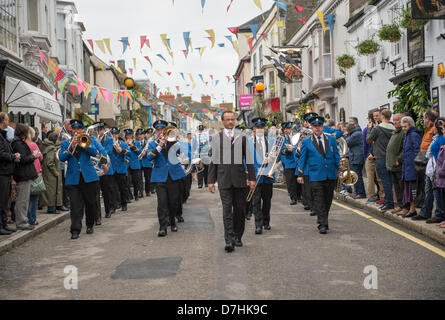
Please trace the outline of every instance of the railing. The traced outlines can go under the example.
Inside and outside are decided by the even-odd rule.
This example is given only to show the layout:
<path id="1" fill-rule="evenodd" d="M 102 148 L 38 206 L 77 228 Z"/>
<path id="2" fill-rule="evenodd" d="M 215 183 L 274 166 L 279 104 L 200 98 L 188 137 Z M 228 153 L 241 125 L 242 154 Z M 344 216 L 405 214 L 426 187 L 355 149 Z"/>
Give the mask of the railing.
<path id="1" fill-rule="evenodd" d="M 410 70 L 416 65 L 425 63 L 429 65 L 429 64 L 434 65 L 434 57 L 432 56 L 426 56 L 423 61 L 418 62 L 414 64 L 410 64 L 409 62 L 404 62 L 399 66 L 395 67 L 393 71 L 394 76 L 396 76 L 401 73 L 403 73 Z"/>

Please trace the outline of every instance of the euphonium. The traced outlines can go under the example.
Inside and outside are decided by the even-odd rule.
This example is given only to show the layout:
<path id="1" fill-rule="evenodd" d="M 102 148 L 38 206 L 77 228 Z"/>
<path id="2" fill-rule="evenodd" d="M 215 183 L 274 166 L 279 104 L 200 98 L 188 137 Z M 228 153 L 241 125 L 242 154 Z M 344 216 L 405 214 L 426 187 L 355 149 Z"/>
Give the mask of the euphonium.
<path id="1" fill-rule="evenodd" d="M 354 186 L 358 181 L 358 174 L 350 169 L 350 165 L 348 157 L 349 149 L 346 140 L 342 137 L 337 139 L 337 145 L 340 155 L 341 158 L 340 163 L 340 169 L 343 173 L 343 177 L 340 181 L 347 186 Z"/>
<path id="2" fill-rule="evenodd" d="M 173 126 L 170 126 L 166 128 L 165 133 L 166 138 L 167 136 L 167 141 L 171 142 L 175 142 L 177 141 L 177 137 L 178 133 L 177 128 Z"/>

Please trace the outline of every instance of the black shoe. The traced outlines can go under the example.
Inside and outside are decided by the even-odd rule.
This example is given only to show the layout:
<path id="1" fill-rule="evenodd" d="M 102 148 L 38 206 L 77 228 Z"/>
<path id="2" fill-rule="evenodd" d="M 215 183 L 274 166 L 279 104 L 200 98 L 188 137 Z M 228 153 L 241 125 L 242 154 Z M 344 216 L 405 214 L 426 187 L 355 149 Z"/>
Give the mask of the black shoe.
<path id="1" fill-rule="evenodd" d="M 45 213 L 50 214 L 56 214 L 59 212 L 55 211 L 48 211 Z"/>
<path id="2" fill-rule="evenodd" d="M 183 223 L 184 222 L 184 218 L 183 217 L 179 217 L 177 218 L 178 222 L 179 223 Z"/>
<path id="3" fill-rule="evenodd" d="M 171 224 L 169 221 L 167 224 L 168 227 L 172 225 Z"/>
<path id="4" fill-rule="evenodd" d="M 255 233 L 256 234 L 262 234 L 262 228 L 256 228 Z"/>
<path id="5" fill-rule="evenodd" d="M 150 194 L 155 194 L 155 190 L 154 190 L 150 192 L 152 193 Z"/>
<path id="6" fill-rule="evenodd" d="M 86 233 L 89 234 L 93 234 L 94 232 L 94 230 L 92 226 L 91 228 L 87 228 Z"/>
<path id="7" fill-rule="evenodd" d="M 295 199 L 291 201 L 290 205 L 296 205 L 297 203 L 297 201 Z"/>
<path id="8" fill-rule="evenodd" d="M 10 235 L 14 232 L 11 231 L 8 231 L 3 228 L 1 228 L 0 231 L 0 235 Z"/>
<path id="9" fill-rule="evenodd" d="M 208 188 L 208 184 L 207 185 L 206 183 L 205 188 Z"/>
<path id="10" fill-rule="evenodd" d="M 263 227 L 265 230 L 271 230 L 271 226 L 269 225 L 267 225 Z"/>
<path id="11" fill-rule="evenodd" d="M 312 213 L 311 211 L 310 216 L 317 216 L 317 213 L 313 212 Z"/>
<path id="12" fill-rule="evenodd" d="M 242 239 L 236 239 L 235 242 L 235 246 L 240 247 L 244 246 L 243 245 L 242 241 L 240 240 Z"/>
<path id="13" fill-rule="evenodd" d="M 322 234 L 327 234 L 327 227 L 323 226 L 321 228 L 320 226 L 319 233 Z"/>
<path id="14" fill-rule="evenodd" d="M 229 253 L 234 251 L 235 249 L 235 247 L 233 243 L 229 244 L 226 244 L 225 249 L 225 251 Z"/>
<path id="15" fill-rule="evenodd" d="M 2 228 L 5 230 L 13 233 L 14 233 L 18 230 L 15 229 L 12 229 L 8 227 L 10 226 L 6 226 Z"/>
<path id="16" fill-rule="evenodd" d="M 123 207 L 119 204 L 120 205 L 117 205 L 115 210 L 118 210 L 122 208 Z"/>
<path id="17" fill-rule="evenodd" d="M 121 211 L 127 211 L 127 204 L 123 205 L 122 206 Z"/>
<path id="18" fill-rule="evenodd" d="M 101 218 L 97 219 L 97 220 L 95 224 L 97 225 L 95 226 L 99 226 L 103 223 L 101 223 Z"/>
<path id="19" fill-rule="evenodd" d="M 176 225 L 172 225 L 174 226 L 171 226 L 171 231 L 173 232 L 177 232 L 178 231 L 178 227 Z"/>
<path id="20" fill-rule="evenodd" d="M 312 209 L 309 207 L 311 206 L 304 206 L 304 210 L 308 210 L 307 211 Z"/>
<path id="21" fill-rule="evenodd" d="M 411 218 L 417 216 L 417 212 L 416 211 L 412 211 L 414 212 L 408 213 L 407 214 L 402 217 L 404 218 Z"/>
<path id="22" fill-rule="evenodd" d="M 113 208 L 110 212 L 110 214 L 114 214 L 116 211 L 117 210 Z"/>
<path id="23" fill-rule="evenodd" d="M 427 220 L 428 219 L 420 215 L 415 215 L 417 216 L 412 217 L 412 220 L 417 221 L 423 220 Z"/>
<path id="24" fill-rule="evenodd" d="M 394 208 L 394 207 L 387 206 L 383 206 L 378 209 L 382 212 L 385 212 L 391 210 L 395 209 Z M 415 215 L 416 215 L 415 211 L 414 214 L 409 217 L 411 217 Z M 405 217 L 407 217 L 406 215 Z"/>
<path id="25" fill-rule="evenodd" d="M 158 237 L 165 237 L 167 234 L 167 230 L 160 230 L 158 233 Z"/>
<path id="26" fill-rule="evenodd" d="M 426 222 L 427 224 L 440 223 L 444 221 L 445 221 L 445 218 L 439 218 L 435 216 L 434 217 L 427 219 Z"/>
<path id="27" fill-rule="evenodd" d="M 134 202 L 131 200 L 133 199 L 129 199 L 127 202 L 127 204 L 130 203 Z"/>
<path id="28" fill-rule="evenodd" d="M 79 232 L 75 231 L 73 231 L 71 237 L 71 239 L 75 240 L 73 239 L 78 239 L 79 237 Z"/>
<path id="29" fill-rule="evenodd" d="M 202 185 L 197 187 L 200 189 L 204 188 L 203 187 Z"/>
<path id="30" fill-rule="evenodd" d="M 139 198 L 137 197 L 136 196 L 134 200 L 136 201 L 139 201 Z"/>
<path id="31" fill-rule="evenodd" d="M 146 196 L 149 197 L 151 196 L 151 193 L 146 193 Z"/>
<path id="32" fill-rule="evenodd" d="M 57 210 L 64 212 L 70 211 L 71 210 L 65 207 L 66 206 L 62 206 L 60 207 L 56 207 Z"/>
<path id="33" fill-rule="evenodd" d="M 140 193 L 139 196 L 139 198 L 143 198 L 144 197 L 143 193 Z"/>
<path id="34" fill-rule="evenodd" d="M 105 216 L 105 218 L 111 218 L 111 211 L 110 213 L 106 213 Z"/>

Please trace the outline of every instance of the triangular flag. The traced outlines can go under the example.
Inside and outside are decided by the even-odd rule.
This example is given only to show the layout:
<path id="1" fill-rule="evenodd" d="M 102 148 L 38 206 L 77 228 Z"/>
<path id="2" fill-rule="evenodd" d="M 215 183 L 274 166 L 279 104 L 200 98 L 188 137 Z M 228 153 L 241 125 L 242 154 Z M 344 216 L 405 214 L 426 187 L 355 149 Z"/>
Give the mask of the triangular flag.
<path id="1" fill-rule="evenodd" d="M 76 85 L 72 84 L 69 85 L 71 86 L 69 86 L 71 90 L 72 95 L 75 97 L 77 92 L 77 88 Z"/>
<path id="2" fill-rule="evenodd" d="M 212 44 L 211 48 L 213 48 L 215 43 L 215 34 L 214 30 L 210 29 L 209 30 L 205 30 L 205 32 L 209 34 L 209 40 L 210 40 Z"/>
<path id="3" fill-rule="evenodd" d="M 233 43 L 232 36 L 225 36 L 225 38 L 226 38 L 231 42 L 229 43 Z"/>
<path id="4" fill-rule="evenodd" d="M 202 11 L 204 8 L 206 0 L 201 0 Z"/>
<path id="5" fill-rule="evenodd" d="M 322 27 L 323 33 L 325 32 L 324 16 L 324 13 L 321 11 L 317 11 L 317 13 L 316 11 L 317 15 Z"/>
<path id="6" fill-rule="evenodd" d="M 97 40 L 95 41 L 97 45 L 103 54 L 106 54 L 104 43 L 104 41 L 102 40 Z"/>
<path id="7" fill-rule="evenodd" d="M 94 101 L 96 100 L 98 94 L 98 90 L 97 87 L 93 87 L 91 90 L 91 100 Z"/>
<path id="8" fill-rule="evenodd" d="M 184 81 L 185 81 L 184 73 L 181 72 L 180 74 Z"/>
<path id="9" fill-rule="evenodd" d="M 330 15 L 326 15 L 326 19 L 327 18 L 330 29 L 331 34 L 333 34 L 334 28 L 334 21 L 335 15 L 333 14 L 328 14 Z"/>
<path id="10" fill-rule="evenodd" d="M 154 71 L 161 77 L 163 77 L 161 73 L 157 70 Z"/>
<path id="11" fill-rule="evenodd" d="M 44 61 L 46 56 L 45 55 L 42 51 L 39 50 L 40 62 L 40 63 L 44 63 L 42 62 Z"/>
<path id="12" fill-rule="evenodd" d="M 171 76 L 172 72 L 166 72 L 168 76 Z"/>
<path id="13" fill-rule="evenodd" d="M 157 56 L 163 60 L 168 64 L 167 60 L 160 54 L 157 54 Z"/>
<path id="14" fill-rule="evenodd" d="M 231 76 L 226 76 L 228 80 L 229 83 L 231 79 Z"/>
<path id="15" fill-rule="evenodd" d="M 294 4 L 293 5 L 294 9 L 299 13 L 302 12 L 304 8 L 301 6 Z"/>
<path id="16" fill-rule="evenodd" d="M 230 0 L 230 2 L 227 8 L 227 12 L 228 12 L 234 0 Z"/>
<path id="17" fill-rule="evenodd" d="M 174 56 L 172 51 L 168 51 L 169 55 L 171 56 L 172 62 L 174 65 Z"/>
<path id="18" fill-rule="evenodd" d="M 129 68 L 130 73 L 133 77 L 133 68 Z"/>
<path id="19" fill-rule="evenodd" d="M 203 83 L 204 83 L 203 75 L 201 74 L 197 75 L 199 76 Z"/>
<path id="20" fill-rule="evenodd" d="M 234 49 L 237 53 L 239 57 L 240 54 L 238 45 L 238 41 L 233 41 L 233 42 L 232 44 Z"/>
<path id="21" fill-rule="evenodd" d="M 209 75 L 209 76 L 213 82 L 214 79 L 214 76 L 213 75 Z"/>
<path id="22" fill-rule="evenodd" d="M 167 34 L 161 34 L 160 36 L 163 43 L 167 50 L 168 51 L 170 50 L 169 47 L 167 39 Z"/>
<path id="23" fill-rule="evenodd" d="M 206 48 L 206 46 L 205 46 L 201 48 L 200 49 L 200 58 L 202 58 L 202 56 Z"/>
<path id="24" fill-rule="evenodd" d="M 54 80 L 54 82 L 58 82 L 65 78 L 66 74 L 65 72 L 64 72 L 60 69 L 59 69 Z"/>
<path id="25" fill-rule="evenodd" d="M 90 45 L 91 48 L 94 54 L 94 43 L 92 39 L 89 39 L 87 40 Z"/>
<path id="26" fill-rule="evenodd" d="M 196 87 L 196 83 L 193 83 L 193 86 L 192 86 L 194 90 Z"/>
<path id="27" fill-rule="evenodd" d="M 55 62 L 52 59 L 48 58 L 48 74 L 52 73 L 57 66 Z"/>
<path id="28" fill-rule="evenodd" d="M 84 93 L 85 97 L 88 97 L 89 93 L 90 95 L 91 89 L 91 85 L 85 82 L 84 83 L 85 88 Z"/>
<path id="29" fill-rule="evenodd" d="M 283 20 L 279 21 L 276 21 L 276 24 L 278 28 L 284 28 L 285 26 L 285 21 Z"/>
<path id="30" fill-rule="evenodd" d="M 147 77 L 148 77 L 148 74 L 146 69 L 142 69 L 142 70 Z"/>
<path id="31" fill-rule="evenodd" d="M 123 44 L 123 54 L 124 54 L 128 46 L 129 47 L 130 47 L 130 43 L 129 42 L 128 37 L 122 37 L 121 40 L 118 41 L 121 41 Z"/>
<path id="32" fill-rule="evenodd" d="M 229 27 L 228 30 L 232 33 L 236 35 L 238 32 L 239 34 L 239 30 L 240 28 L 238 27 Z"/>
<path id="33" fill-rule="evenodd" d="M 192 82 L 194 83 L 194 81 L 191 73 L 188 73 L 189 76 Z"/>
<path id="34" fill-rule="evenodd" d="M 63 80 L 59 82 L 59 91 L 62 92 L 63 92 L 65 87 L 69 80 L 68 76 L 67 78 L 66 76 L 64 80 L 63 78 Z"/>
<path id="35" fill-rule="evenodd" d="M 184 41 L 185 43 L 187 52 L 189 51 L 190 41 L 190 32 L 183 32 Z"/>
<path id="36" fill-rule="evenodd" d="M 108 38 L 104 38 L 106 39 L 103 39 L 103 41 L 105 44 L 110 55 L 112 55 L 111 46 L 110 41 L 112 41 Z"/>
<path id="37" fill-rule="evenodd" d="M 150 43 L 148 38 L 147 40 L 147 36 L 140 36 L 141 45 L 141 49 L 140 49 L 142 52 L 143 47 L 146 46 L 149 48 L 150 48 Z"/>
<path id="38" fill-rule="evenodd" d="M 264 41 L 266 41 L 266 35 L 267 34 L 263 33 L 261 35 Z"/>
<path id="39" fill-rule="evenodd" d="M 250 27 L 251 30 L 253 35 L 254 39 L 257 40 L 257 34 L 256 36 L 258 29 L 258 24 L 251 24 Z"/>
<path id="40" fill-rule="evenodd" d="M 263 9 L 262 10 L 261 0 L 253 0 L 256 6 L 262 11 Z"/>
<path id="41" fill-rule="evenodd" d="M 225 44 L 223 43 L 219 43 L 218 46 L 221 47 L 225 47 Z"/>
<path id="42" fill-rule="evenodd" d="M 150 63 L 151 67 L 153 67 L 152 63 L 149 57 L 148 56 L 144 56 L 145 59 Z"/>
<path id="43" fill-rule="evenodd" d="M 186 60 L 188 56 L 188 54 L 187 50 L 182 50 L 182 52 L 184 53 Z"/>
<path id="44" fill-rule="evenodd" d="M 307 22 L 307 20 L 303 17 L 304 18 L 299 18 L 298 21 L 302 22 L 300 23 L 306 24 Z"/>
<path id="45" fill-rule="evenodd" d="M 134 69 L 136 70 L 137 69 L 136 64 L 136 58 L 133 58 Z"/>
<path id="46" fill-rule="evenodd" d="M 253 38 L 249 38 L 248 43 L 250 51 L 252 54 L 253 46 L 253 41 L 254 39 Z"/>
<path id="47" fill-rule="evenodd" d="M 219 80 L 216 80 L 215 82 L 215 86 L 217 86 L 219 82 Z"/>

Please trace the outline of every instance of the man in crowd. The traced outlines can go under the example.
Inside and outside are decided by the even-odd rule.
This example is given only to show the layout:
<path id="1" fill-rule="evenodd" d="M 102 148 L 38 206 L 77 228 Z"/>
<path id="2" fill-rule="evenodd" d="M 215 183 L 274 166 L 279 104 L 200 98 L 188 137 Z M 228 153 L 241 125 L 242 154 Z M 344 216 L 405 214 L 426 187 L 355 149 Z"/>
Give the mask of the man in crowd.
<path id="1" fill-rule="evenodd" d="M 377 126 L 372 126 L 372 124 L 368 124 L 367 141 L 369 143 L 373 143 L 371 154 L 376 159 L 376 167 L 377 173 L 381 180 L 385 195 L 385 200 L 380 209 L 383 212 L 394 209 L 394 205 L 393 196 L 391 175 L 386 166 L 386 150 L 390 139 L 395 129 L 394 125 L 390 121 L 393 113 L 388 109 L 384 109 L 381 113 L 381 123 Z"/>
<path id="2" fill-rule="evenodd" d="M 198 131 L 195 136 L 192 142 L 192 150 L 195 158 L 200 158 L 205 169 L 198 173 L 198 188 L 203 188 L 203 182 L 206 188 L 208 187 L 208 172 L 210 163 L 210 159 L 208 154 L 210 145 L 210 138 L 208 134 L 204 132 L 206 126 L 202 125 L 198 125 Z"/>
<path id="3" fill-rule="evenodd" d="M 361 128 L 354 123 L 348 123 L 346 128 L 348 133 L 346 140 L 348 146 L 349 152 L 349 161 L 351 170 L 357 173 L 358 177 L 358 182 L 354 185 L 355 193 L 353 197 L 355 199 L 362 199 L 366 198 L 366 195 L 363 178 L 362 174 L 364 162 L 363 151 L 362 132 Z"/>
<path id="4" fill-rule="evenodd" d="M 290 205 L 296 205 L 299 200 L 301 201 L 301 187 L 297 185 L 297 179 L 295 175 L 296 167 L 296 160 L 294 154 L 294 149 L 292 145 L 291 134 L 292 122 L 283 122 L 281 126 L 285 139 L 281 152 L 281 160 L 284 167 L 284 173 L 286 180 L 287 188 L 291 201 Z"/>

